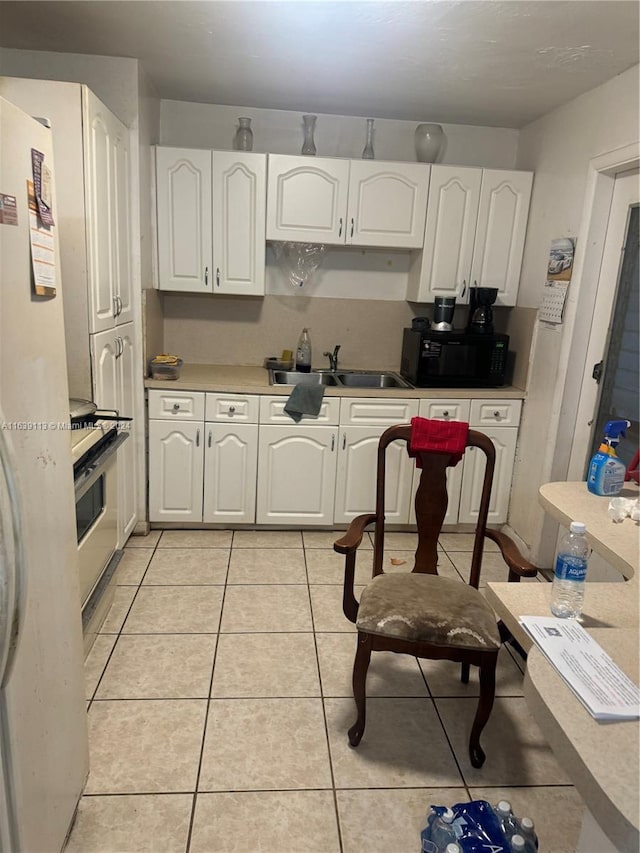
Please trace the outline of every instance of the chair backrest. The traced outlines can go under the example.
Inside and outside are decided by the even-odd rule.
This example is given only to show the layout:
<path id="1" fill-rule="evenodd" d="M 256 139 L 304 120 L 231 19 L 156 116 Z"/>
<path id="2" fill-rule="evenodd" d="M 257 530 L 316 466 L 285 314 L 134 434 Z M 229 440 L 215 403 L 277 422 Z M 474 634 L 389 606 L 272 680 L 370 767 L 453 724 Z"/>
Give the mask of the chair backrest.
<path id="1" fill-rule="evenodd" d="M 443 453 L 425 452 L 419 454 L 422 467 L 420 481 L 415 500 L 415 508 L 418 536 L 418 545 L 412 571 L 437 574 L 437 542 L 447 510 L 448 500 L 446 477 L 447 466 L 451 456 Z M 476 447 L 485 453 L 486 461 L 478 518 L 476 528 L 469 584 L 477 588 L 479 584 L 483 546 L 495 465 L 495 449 L 491 440 L 483 433 L 469 429 L 466 447 Z M 373 576 L 383 573 L 384 545 L 384 512 L 386 461 L 386 449 L 393 441 L 403 441 L 408 445 L 411 435 L 411 425 L 396 425 L 388 428 L 379 439 L 377 465 L 376 520 L 374 539 Z"/>

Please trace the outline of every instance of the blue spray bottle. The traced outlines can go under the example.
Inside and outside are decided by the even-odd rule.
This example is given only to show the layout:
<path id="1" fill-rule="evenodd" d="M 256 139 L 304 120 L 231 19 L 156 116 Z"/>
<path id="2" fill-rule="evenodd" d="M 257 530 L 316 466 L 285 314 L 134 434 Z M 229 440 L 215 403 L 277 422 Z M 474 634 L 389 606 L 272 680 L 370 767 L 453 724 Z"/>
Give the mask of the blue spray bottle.
<path id="1" fill-rule="evenodd" d="M 608 422 L 605 427 L 605 436 L 599 448 L 590 461 L 587 479 L 588 490 L 596 495 L 605 496 L 615 496 L 623 489 L 626 467 L 618 458 L 615 450 L 621 438 L 625 436 L 627 430 L 631 425 L 628 420 L 613 420 Z"/>

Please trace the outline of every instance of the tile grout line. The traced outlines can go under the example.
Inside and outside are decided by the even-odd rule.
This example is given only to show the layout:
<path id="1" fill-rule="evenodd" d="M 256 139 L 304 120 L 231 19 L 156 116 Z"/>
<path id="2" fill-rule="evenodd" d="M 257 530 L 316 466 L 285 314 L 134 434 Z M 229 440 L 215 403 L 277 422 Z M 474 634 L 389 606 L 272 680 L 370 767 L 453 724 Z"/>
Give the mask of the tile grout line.
<path id="1" fill-rule="evenodd" d="M 229 549 L 225 584 L 223 590 L 218 623 L 217 637 L 212 662 L 202 735 L 202 739 L 193 795 L 193 798 L 185 849 L 185 853 L 189 853 L 192 841 L 198 794 L 205 746 L 209 715 L 211 705 L 214 674 L 219 645 L 228 578 L 230 569 L 233 550 L 233 541 L 235 537 L 235 531 L 231 531 L 232 533 Z"/>

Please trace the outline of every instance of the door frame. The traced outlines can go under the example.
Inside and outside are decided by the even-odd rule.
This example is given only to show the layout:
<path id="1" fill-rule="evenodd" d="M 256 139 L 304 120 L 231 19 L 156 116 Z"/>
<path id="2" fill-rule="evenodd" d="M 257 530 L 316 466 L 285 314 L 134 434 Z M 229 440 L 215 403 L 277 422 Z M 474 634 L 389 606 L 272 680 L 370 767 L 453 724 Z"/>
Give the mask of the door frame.
<path id="1" fill-rule="evenodd" d="M 559 376 L 554 395 L 553 411 L 558 413 L 556 438 L 549 477 L 550 481 L 582 480 L 584 459 L 580 459 L 579 464 L 572 457 L 573 438 L 578 410 L 585 364 L 594 316 L 600 272 L 616 175 L 640 166 L 640 140 L 594 157 L 589 164 L 581 227 L 578 236 L 573 278 L 575 299 L 569 298 L 565 311 L 567 329 L 562 342 L 559 367 Z"/>

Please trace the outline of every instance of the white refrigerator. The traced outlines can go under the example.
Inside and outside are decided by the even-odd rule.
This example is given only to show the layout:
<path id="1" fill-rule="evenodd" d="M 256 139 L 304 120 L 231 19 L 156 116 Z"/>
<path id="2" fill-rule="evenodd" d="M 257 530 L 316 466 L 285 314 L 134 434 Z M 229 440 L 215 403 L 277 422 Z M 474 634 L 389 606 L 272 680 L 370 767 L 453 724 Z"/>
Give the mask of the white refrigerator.
<path id="1" fill-rule="evenodd" d="M 32 246 L 26 181 L 33 180 L 32 148 L 44 155 L 43 183 L 52 178 L 52 208 L 55 221 L 55 172 L 50 131 L 0 97 L 0 852 L 5 853 L 55 853 L 62 849 L 88 774 L 88 740 L 83 678 L 83 647 L 77 559 L 77 544 L 62 299 L 64 290 L 55 238 L 57 223 L 52 227 L 54 241 L 41 260 L 55 276 L 56 296 L 36 296 L 32 267 L 32 252 L 39 253 L 37 233 Z"/>

